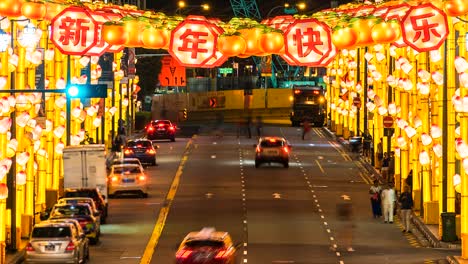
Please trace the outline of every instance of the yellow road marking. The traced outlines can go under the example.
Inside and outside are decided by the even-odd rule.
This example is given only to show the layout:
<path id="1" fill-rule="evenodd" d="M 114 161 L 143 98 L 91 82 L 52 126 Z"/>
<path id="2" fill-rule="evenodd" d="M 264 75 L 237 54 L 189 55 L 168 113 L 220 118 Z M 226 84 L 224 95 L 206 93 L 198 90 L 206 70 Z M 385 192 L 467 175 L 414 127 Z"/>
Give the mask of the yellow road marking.
<path id="1" fill-rule="evenodd" d="M 166 197 L 166 203 L 161 209 L 156 223 L 149 241 L 146 247 L 143 255 L 139 264 L 150 263 L 151 260 L 165 224 L 166 219 L 173 200 L 177 191 L 181 176 L 182 175 L 184 166 L 188 158 L 188 154 L 189 153 L 185 152 L 182 158 L 175 176 L 172 183 L 169 191 Z M 185 151 L 187 151 L 192 143 L 192 140 L 189 140 L 185 147 Z"/>
<path id="2" fill-rule="evenodd" d="M 325 172 L 323 168 L 319 162 L 318 160 L 315 160 L 319 168 L 324 175 L 325 173 Z"/>
<path id="3" fill-rule="evenodd" d="M 333 148 L 347 161 L 352 161 L 351 157 L 341 148 L 340 147 L 338 143 L 333 141 L 329 141 L 329 144 L 332 145 Z"/>

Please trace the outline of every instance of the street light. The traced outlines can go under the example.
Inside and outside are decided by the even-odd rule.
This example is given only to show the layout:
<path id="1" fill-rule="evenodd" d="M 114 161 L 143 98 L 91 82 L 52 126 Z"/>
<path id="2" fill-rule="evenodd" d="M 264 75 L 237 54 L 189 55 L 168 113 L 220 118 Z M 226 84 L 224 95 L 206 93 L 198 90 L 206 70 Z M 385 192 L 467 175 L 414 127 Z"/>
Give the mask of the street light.
<path id="1" fill-rule="evenodd" d="M 210 5 L 205 3 L 200 5 L 186 5 L 188 4 L 184 1 L 179 1 L 178 3 L 178 7 L 175 11 L 176 14 L 180 14 L 181 12 L 181 10 L 191 8 L 189 9 L 200 8 L 204 11 L 206 11 L 210 10 Z"/>

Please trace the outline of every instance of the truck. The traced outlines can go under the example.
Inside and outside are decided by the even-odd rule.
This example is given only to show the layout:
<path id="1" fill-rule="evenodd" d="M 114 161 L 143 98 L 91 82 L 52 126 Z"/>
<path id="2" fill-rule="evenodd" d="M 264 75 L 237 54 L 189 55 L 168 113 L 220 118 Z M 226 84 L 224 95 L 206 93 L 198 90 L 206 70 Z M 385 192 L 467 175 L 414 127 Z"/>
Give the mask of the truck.
<path id="1" fill-rule="evenodd" d="M 64 188 L 71 188 L 75 189 L 80 188 L 98 188 L 107 203 L 107 181 L 106 158 L 106 149 L 104 144 L 90 144 L 88 145 L 66 146 L 63 151 L 64 179 Z"/>
<path id="2" fill-rule="evenodd" d="M 327 114 L 327 103 L 325 97 L 325 93 L 324 88 L 320 86 L 300 85 L 293 85 L 292 90 L 292 110 L 290 114 L 290 119 L 293 126 L 299 126 L 303 122 L 307 120 L 308 121 L 316 126 L 324 126 L 326 122 Z"/>

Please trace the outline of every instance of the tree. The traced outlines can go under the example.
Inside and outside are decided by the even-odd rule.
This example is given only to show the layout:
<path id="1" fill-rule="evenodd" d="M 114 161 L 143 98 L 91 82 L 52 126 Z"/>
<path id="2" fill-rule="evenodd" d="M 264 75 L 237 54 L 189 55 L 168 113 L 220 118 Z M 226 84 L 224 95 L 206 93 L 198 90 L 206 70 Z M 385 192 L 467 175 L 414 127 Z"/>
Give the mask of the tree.
<path id="1" fill-rule="evenodd" d="M 158 82 L 158 76 L 161 70 L 161 56 L 149 56 L 147 57 L 142 57 L 138 58 L 136 65 L 136 72 L 139 77 L 139 81 L 138 85 L 140 86 L 141 90 L 138 94 L 138 100 L 143 101 L 146 96 L 153 96 L 155 88 Z M 156 50 L 137 49 L 135 54 L 162 54 L 167 52 L 160 50 Z"/>

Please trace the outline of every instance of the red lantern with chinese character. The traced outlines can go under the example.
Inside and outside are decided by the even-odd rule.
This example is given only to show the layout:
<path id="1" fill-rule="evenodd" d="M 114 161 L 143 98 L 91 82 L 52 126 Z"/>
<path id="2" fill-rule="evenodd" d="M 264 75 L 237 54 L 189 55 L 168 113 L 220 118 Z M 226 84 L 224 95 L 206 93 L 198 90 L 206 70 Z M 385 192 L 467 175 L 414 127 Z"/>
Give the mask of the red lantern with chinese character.
<path id="1" fill-rule="evenodd" d="M 105 22 L 102 28 L 101 33 L 102 38 L 108 43 L 112 45 L 124 45 L 126 42 L 128 37 L 125 31 L 124 24 L 120 22 L 116 22 L 108 21 L 109 22 Z"/>
<path id="2" fill-rule="evenodd" d="M 22 15 L 30 19 L 39 20 L 41 20 L 45 17 L 46 13 L 46 7 L 44 3 L 43 2 L 29 1 L 25 1 L 21 7 L 21 11 Z"/>
<path id="3" fill-rule="evenodd" d="M 347 49 L 352 47 L 357 44 L 359 36 L 358 32 L 353 28 L 349 27 L 344 27 L 338 26 L 333 30 L 332 35 L 332 42 L 336 47 L 338 49 Z"/>
<path id="4" fill-rule="evenodd" d="M 109 18 L 108 18 L 104 12 L 100 11 L 90 11 L 90 13 L 92 17 L 95 21 L 95 25 L 97 28 L 97 41 L 95 45 L 90 49 L 86 52 L 86 55 L 91 56 L 98 56 L 98 57 L 104 54 L 111 46 L 111 44 L 105 41 L 102 36 L 102 30 L 104 23 L 108 21 Z"/>
<path id="5" fill-rule="evenodd" d="M 462 16 L 468 13 L 468 2 L 465 0 L 449 0 L 445 2 L 445 10 L 448 15 L 453 17 Z"/>
<path id="6" fill-rule="evenodd" d="M 13 17 L 18 17 L 22 15 L 21 12 L 21 7 L 23 3 L 23 0 L 4 0 L 0 1 L 0 16 Z"/>
<path id="7" fill-rule="evenodd" d="M 83 55 L 95 45 L 98 41 L 98 27 L 97 23 L 87 9 L 72 6 L 65 9 L 51 21 L 51 39 L 54 44 L 63 54 L 70 55 Z"/>
<path id="8" fill-rule="evenodd" d="M 6 184 L 4 183 L 0 183 L 0 199 L 6 199 L 8 196 L 8 188 Z"/>
<path id="9" fill-rule="evenodd" d="M 315 66 L 321 63 L 326 58 L 327 58 L 332 50 L 331 31 L 329 27 L 324 23 L 312 18 L 297 20 L 288 27 L 285 32 L 285 54 L 281 55 L 287 62 L 292 61 L 293 65 L 306 66 Z"/>
<path id="10" fill-rule="evenodd" d="M 446 39 L 449 33 L 447 17 L 444 12 L 430 3 L 426 3 L 418 6 L 412 6 L 405 16 L 402 20 L 402 33 L 404 42 L 418 52 L 424 52 L 438 49 Z"/>
<path id="11" fill-rule="evenodd" d="M 172 32 L 168 52 L 178 61 L 180 65 L 190 67 L 205 67 L 205 64 L 209 62 L 214 65 L 217 63 L 210 60 L 214 57 L 218 57 L 216 48 L 218 35 L 224 31 L 215 25 L 206 20 L 198 20 L 188 19 L 179 24 Z"/>
<path id="12" fill-rule="evenodd" d="M 245 53 L 246 47 L 246 43 L 245 39 L 238 35 L 221 35 L 218 39 L 217 46 L 218 50 L 223 54 L 229 57 L 233 57 Z"/>

